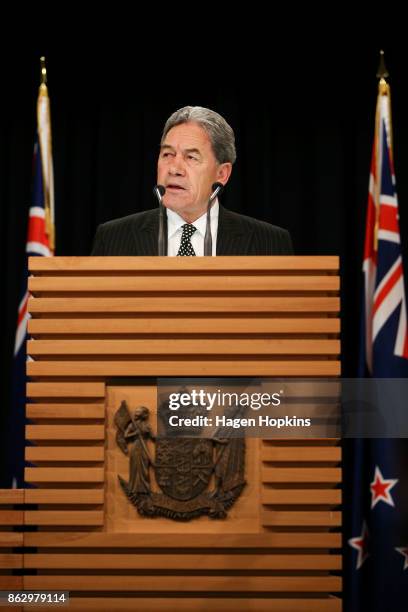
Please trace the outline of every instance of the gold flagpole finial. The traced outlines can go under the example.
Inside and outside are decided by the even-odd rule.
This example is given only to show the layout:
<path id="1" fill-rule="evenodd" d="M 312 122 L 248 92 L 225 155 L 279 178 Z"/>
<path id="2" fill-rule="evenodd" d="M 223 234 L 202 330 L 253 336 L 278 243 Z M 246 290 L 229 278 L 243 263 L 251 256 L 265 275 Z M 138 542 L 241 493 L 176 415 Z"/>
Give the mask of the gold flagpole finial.
<path id="1" fill-rule="evenodd" d="M 389 141 L 390 155 L 392 160 L 392 133 L 391 116 L 390 93 L 390 87 L 386 79 L 390 76 L 385 64 L 384 51 L 380 49 L 380 60 L 376 75 L 377 79 L 379 79 L 375 129 L 375 155 L 376 173 L 377 179 L 375 183 L 374 199 L 376 212 L 376 217 L 374 229 L 374 247 L 376 252 L 378 249 L 378 237 L 379 221 L 380 203 L 381 173 L 381 154 L 380 150 L 382 146 L 381 141 L 382 123 L 384 119 L 386 123 L 387 140 Z M 384 117 L 382 106 L 386 102 L 388 111 Z"/>
<path id="2" fill-rule="evenodd" d="M 389 74 L 385 64 L 384 54 L 384 50 L 380 50 L 380 59 L 379 64 L 376 75 L 378 79 L 384 80 L 389 77 Z"/>
<path id="3" fill-rule="evenodd" d="M 47 85 L 47 71 L 45 62 L 45 58 L 43 55 L 40 59 L 41 67 L 41 85 Z"/>

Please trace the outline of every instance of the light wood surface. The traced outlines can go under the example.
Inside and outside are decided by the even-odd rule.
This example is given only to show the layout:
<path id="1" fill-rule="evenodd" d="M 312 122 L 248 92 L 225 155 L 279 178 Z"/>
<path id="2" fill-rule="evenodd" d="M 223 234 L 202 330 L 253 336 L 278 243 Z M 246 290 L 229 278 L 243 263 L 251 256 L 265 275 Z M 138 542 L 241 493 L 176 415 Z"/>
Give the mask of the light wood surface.
<path id="1" fill-rule="evenodd" d="M 325 505 L 336 506 L 341 504 L 342 500 L 342 491 L 339 489 L 289 489 L 270 489 L 263 487 L 261 494 L 261 502 L 265 505 L 295 505 L 299 506 L 310 505 Z"/>
<path id="2" fill-rule="evenodd" d="M 40 259 L 32 256 L 29 260 L 29 268 L 31 272 L 48 273 L 62 272 L 67 275 L 78 272 L 90 272 L 98 274 L 109 272 L 131 272 L 137 275 L 143 275 L 149 272 L 165 272 L 176 274 L 180 272 L 191 271 L 197 272 L 197 260 L 192 260 L 188 258 L 174 257 L 169 258 L 143 257 L 54 257 L 51 262 L 49 258 Z M 217 258 L 207 257 L 199 258 L 199 270 L 209 273 L 223 271 L 242 273 L 281 271 L 294 272 L 301 270 L 307 272 L 320 271 L 324 273 L 337 273 L 339 269 L 339 258 L 335 256 L 304 256 L 300 257 L 286 256 L 259 256 L 253 257 L 217 256 Z"/>
<path id="3" fill-rule="evenodd" d="M 86 441 L 93 440 L 104 440 L 104 425 L 58 425 L 27 425 L 26 430 L 26 439 L 29 440 L 82 440 Z"/>
<path id="4" fill-rule="evenodd" d="M 246 576 L 160 576 L 160 580 L 156 576 L 120 575 L 62 575 L 56 576 L 52 575 L 30 576 L 24 576 L 24 589 L 60 590 L 133 591 L 140 592 L 153 591 L 159 593 L 164 591 L 181 592 L 187 593 L 196 591 L 205 592 L 211 591 L 218 592 L 263 592 L 314 593 L 341 592 L 341 578 L 336 576 L 309 576 L 301 578 L 297 576 L 264 576 L 260 577 Z"/>
<path id="5" fill-rule="evenodd" d="M 128 313 L 143 313 L 147 311 L 151 313 L 239 313 L 268 314 L 272 312 L 279 313 L 339 313 L 340 305 L 338 297 L 304 297 L 300 300 L 298 296 L 264 297 L 257 299 L 250 297 L 241 297 L 226 300 L 225 296 L 217 297 L 174 297 L 170 300 L 165 301 L 159 297 L 109 297 L 104 295 L 99 300 L 94 297 L 74 297 L 69 300 L 65 297 L 50 298 L 46 297 L 28 299 L 28 308 L 31 313 Z"/>
<path id="6" fill-rule="evenodd" d="M 0 531 L 0 548 L 4 549 L 5 548 L 10 548 L 21 547 L 23 544 L 23 533 L 14 532 Z"/>
<path id="7" fill-rule="evenodd" d="M 338 376 L 340 372 L 340 363 L 336 360 L 293 360 L 289 361 L 275 360 L 239 360 L 227 361 L 213 359 L 205 362 L 198 354 L 196 361 L 190 360 L 178 360 L 158 361 L 153 359 L 149 361 L 142 357 L 139 361 L 115 360 L 106 361 L 100 360 L 80 361 L 76 360 L 68 361 L 32 361 L 27 363 L 27 372 L 29 376 L 68 377 L 79 377 L 85 375 L 91 377 L 152 376 L 155 371 L 157 376 L 178 376 L 182 371 L 184 376 L 196 377 L 215 376 L 235 376 L 239 372 L 246 372 L 246 376 L 322 376 Z M 68 394 L 72 398 L 73 388 Z"/>
<path id="8" fill-rule="evenodd" d="M 217 549 L 233 548 L 238 549 L 280 549 L 284 548 L 295 549 L 341 549 L 342 542 L 341 533 L 337 532 L 284 532 L 280 531 L 263 533 L 224 533 L 221 538 L 219 533 L 214 534 L 200 533 L 189 534 L 187 539 L 178 533 L 107 533 L 72 531 L 55 531 L 51 532 L 43 531 L 41 532 L 27 532 L 24 537 L 27 546 L 36 547 L 77 549 L 94 548 L 141 549 L 145 548 L 176 549 L 206 548 Z"/>
<path id="9" fill-rule="evenodd" d="M 104 500 L 104 492 L 103 488 L 93 489 L 77 489 L 73 488 L 59 489 L 52 489 L 48 488 L 42 489 L 27 489 L 25 496 L 27 504 L 40 504 L 44 505 L 57 504 L 72 504 L 76 505 L 83 504 L 103 504 Z"/>
<path id="10" fill-rule="evenodd" d="M 24 533 L 24 545 L 38 550 L 26 552 L 25 564 L 38 575 L 24 576 L 24 588 L 78 590 L 71 609 L 209 610 L 270 610 L 274 612 L 341 612 L 341 451 L 337 440 L 247 440 L 246 487 L 224 521 L 214 521 L 205 516 L 187 523 L 141 517 L 120 490 L 117 476 L 128 477 L 128 459 L 116 446 L 113 417 L 123 398 L 133 407 L 146 404 L 154 412 L 156 399 L 155 378 L 161 376 L 339 377 L 340 373 L 339 262 L 338 257 L 96 258 L 31 258 L 29 342 L 28 384 L 27 427 L 27 481 L 37 486 L 26 491 L 25 504 L 35 504 L 22 511 L 3 505 L 2 513 L 23 512 L 25 522 L 39 530 Z M 316 416 L 336 413 L 336 405 L 307 402 L 292 404 L 300 416 L 313 409 Z M 3 565 L 20 562 L 0 540 Z M 300 393 L 326 397 L 327 389 L 318 390 L 306 382 Z M 91 598 L 78 597 L 81 591 L 95 590 Z M 122 590 L 130 591 L 129 599 L 119 598 Z M 328 396 L 335 397 L 336 390 L 331 385 Z M 3 521 L 17 515 L 3 514 Z"/>
<path id="11" fill-rule="evenodd" d="M 34 462 L 48 462 L 53 461 L 62 462 L 75 462 L 79 461 L 94 462 L 94 461 L 103 462 L 104 458 L 104 450 L 103 446 L 96 447 L 90 446 L 63 446 L 59 447 L 41 446 L 31 446 L 25 448 L 25 456 L 27 461 Z"/>
<path id="12" fill-rule="evenodd" d="M 31 398 L 55 398 L 60 397 L 77 398 L 81 399 L 87 397 L 103 398 L 105 394 L 105 384 L 96 382 L 81 382 L 75 381 L 75 385 L 71 382 L 29 382 L 26 387 L 27 391 L 27 396 Z"/>
<path id="13" fill-rule="evenodd" d="M 319 339 L 307 340 L 295 339 L 291 340 L 283 339 L 256 339 L 246 340 L 240 339 L 232 343 L 230 339 L 204 339 L 180 340 L 173 348 L 169 340 L 161 340 L 151 339 L 147 343 L 145 339 L 133 340 L 96 340 L 32 340 L 27 343 L 27 353 L 32 356 L 55 355 L 124 355 L 163 355 L 167 356 L 169 352 L 174 355 L 218 355 L 339 355 L 340 345 L 339 340 L 331 340 Z"/>
<path id="14" fill-rule="evenodd" d="M 104 404 L 100 403 L 51 403 L 43 404 L 39 403 L 26 405 L 26 414 L 28 419 L 73 419 L 77 420 L 88 419 L 104 419 L 105 413 L 105 409 Z"/>
<path id="15" fill-rule="evenodd" d="M 310 318 L 306 315 L 294 318 L 275 317 L 271 315 L 266 315 L 261 318 L 252 318 L 249 323 L 248 318 L 239 317 L 223 318 L 214 316 L 205 318 L 197 316 L 185 317 L 181 319 L 167 317 L 153 318 L 147 313 L 139 318 L 106 318 L 100 317 L 91 319 L 75 318 L 52 318 L 30 319 L 28 323 L 28 331 L 34 337 L 60 335 L 69 336 L 77 334 L 86 335 L 101 335 L 102 329 L 104 335 L 111 334 L 133 334 L 144 337 L 149 334 L 153 335 L 170 334 L 183 335 L 187 334 L 200 335 L 215 334 L 223 336 L 233 334 L 249 336 L 260 334 L 264 337 L 269 334 L 285 334 L 291 336 L 305 334 L 340 334 L 340 322 L 338 318 L 327 318 L 323 315 Z"/>
<path id="16" fill-rule="evenodd" d="M 49 482 L 56 483 L 61 482 L 76 483 L 80 482 L 95 483 L 103 482 L 104 476 L 104 472 L 103 468 L 88 467 L 84 468 L 73 468 L 63 467 L 65 468 L 51 467 L 44 468 L 42 467 L 38 467 L 34 468 L 25 468 L 25 477 L 28 482 L 34 482 L 38 483 L 45 482 Z"/>
<path id="17" fill-rule="evenodd" d="M 39 554 L 25 554 L 25 567 L 30 568 L 52 569 L 56 567 L 63 569 L 84 569 L 89 570 L 102 569 L 164 570 L 191 570 L 191 568 L 198 568 L 202 571 L 209 570 L 249 570 L 253 571 L 280 570 L 284 571 L 289 570 L 340 570 L 342 565 L 340 555 L 321 555 L 310 554 L 304 555 L 292 554 L 288 555 L 280 554 L 210 554 L 113 554 L 109 555 L 91 554 Z"/>
<path id="18" fill-rule="evenodd" d="M 24 493 L 25 493 L 23 489 L 0 489 L 0 505 L 11 504 L 20 504 L 24 503 Z"/>
<path id="19" fill-rule="evenodd" d="M 5 510 L 0 508 L 0 526 L 8 526 L 23 525 L 23 511 L 19 510 L 9 509 Z"/>
<path id="20" fill-rule="evenodd" d="M 206 291 L 208 287 L 208 276 L 184 275 L 178 279 L 176 285 L 173 277 L 167 273 L 166 275 L 156 275 L 152 277 L 123 276 L 119 277 L 95 277 L 90 285 L 88 278 L 75 276 L 31 277 L 28 281 L 28 290 L 35 295 L 39 292 L 51 293 L 55 294 L 80 291 L 88 293 L 116 291 L 125 292 L 151 292 L 162 293 L 187 292 L 196 293 Z M 306 291 L 310 292 L 329 291 L 338 291 L 340 286 L 338 276 L 317 276 L 307 275 L 285 276 L 260 276 L 248 275 L 245 279 L 245 290 L 255 292 L 282 291 Z M 233 292 L 242 292 L 242 275 L 227 276 L 218 276 L 211 278 L 212 291 Z"/>
<path id="21" fill-rule="evenodd" d="M 71 597 L 69 606 L 69 610 L 119 612 L 140 610 L 144 612 L 172 612 L 176 610 L 182 612 L 207 612 L 211 609 L 217 612 L 342 612 L 342 600 L 332 595 L 328 598 L 299 598 L 293 599 L 248 597 L 208 598 L 202 593 L 199 597 L 165 597 L 149 598 L 139 597 L 135 598 L 131 597 L 123 598 L 115 597 L 91 598 Z M 30 610 L 44 610 L 44 607 L 30 606 Z"/>
<path id="22" fill-rule="evenodd" d="M 262 481 L 265 483 L 329 483 L 338 484 L 341 480 L 341 468 L 311 467 L 288 468 L 276 467 L 264 467 L 262 470 Z"/>

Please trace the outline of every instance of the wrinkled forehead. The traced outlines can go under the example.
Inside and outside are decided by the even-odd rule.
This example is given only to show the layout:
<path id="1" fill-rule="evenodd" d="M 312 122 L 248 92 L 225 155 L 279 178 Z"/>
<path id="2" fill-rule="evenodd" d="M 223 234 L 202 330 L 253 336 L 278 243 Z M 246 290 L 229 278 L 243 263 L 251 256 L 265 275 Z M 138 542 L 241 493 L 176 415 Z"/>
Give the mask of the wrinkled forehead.
<path id="1" fill-rule="evenodd" d="M 211 141 L 207 132 L 201 125 L 193 122 L 188 122 L 172 127 L 166 135 L 161 145 L 161 148 L 167 147 L 184 149 L 190 149 L 194 148 L 204 152 L 207 151 L 212 150 Z"/>

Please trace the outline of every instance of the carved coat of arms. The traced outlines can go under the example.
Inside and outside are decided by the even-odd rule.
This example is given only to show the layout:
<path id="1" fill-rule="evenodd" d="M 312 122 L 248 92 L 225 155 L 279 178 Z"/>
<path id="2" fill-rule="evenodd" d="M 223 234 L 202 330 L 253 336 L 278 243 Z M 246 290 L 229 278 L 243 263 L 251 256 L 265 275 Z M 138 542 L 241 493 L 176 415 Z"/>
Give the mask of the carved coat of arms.
<path id="1" fill-rule="evenodd" d="M 116 437 L 117 444 L 124 454 L 129 456 L 129 479 L 127 483 L 119 474 L 118 477 L 122 489 L 141 515 L 150 517 L 163 516 L 177 520 L 188 520 L 203 515 L 207 515 L 212 518 L 225 518 L 228 510 L 239 496 L 245 485 L 245 440 L 241 438 L 228 439 L 224 438 L 160 438 L 156 440 L 149 424 L 149 410 L 145 407 L 138 407 L 133 412 L 129 411 L 126 401 L 122 402 L 113 419 L 117 428 Z M 148 444 L 149 439 L 155 442 L 155 458 L 151 454 Z M 152 470 L 157 486 L 153 488 L 151 482 Z"/>

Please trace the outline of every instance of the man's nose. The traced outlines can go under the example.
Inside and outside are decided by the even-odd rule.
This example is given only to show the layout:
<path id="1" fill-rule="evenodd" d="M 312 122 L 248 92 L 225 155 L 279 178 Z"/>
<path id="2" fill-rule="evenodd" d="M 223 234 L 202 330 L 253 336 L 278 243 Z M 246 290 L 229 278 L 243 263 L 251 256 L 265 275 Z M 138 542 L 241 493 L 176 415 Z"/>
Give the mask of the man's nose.
<path id="1" fill-rule="evenodd" d="M 177 155 L 172 158 L 172 162 L 169 167 L 169 173 L 174 176 L 180 175 L 184 175 L 185 170 L 184 161 L 182 157 Z"/>

